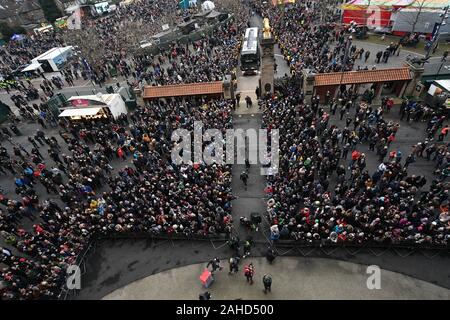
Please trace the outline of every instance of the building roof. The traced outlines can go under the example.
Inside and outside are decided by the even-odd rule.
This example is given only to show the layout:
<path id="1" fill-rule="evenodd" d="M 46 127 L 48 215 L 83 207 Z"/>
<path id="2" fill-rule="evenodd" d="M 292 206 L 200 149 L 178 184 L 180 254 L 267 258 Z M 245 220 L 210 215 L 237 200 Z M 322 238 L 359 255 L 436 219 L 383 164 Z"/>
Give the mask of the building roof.
<path id="1" fill-rule="evenodd" d="M 221 15 L 222 13 L 214 10 L 210 12 L 207 16 L 207 18 L 215 18 Z"/>
<path id="2" fill-rule="evenodd" d="M 198 18 L 205 17 L 210 14 L 212 10 L 205 10 L 196 14 L 194 14 L 194 17 L 200 17 Z"/>
<path id="3" fill-rule="evenodd" d="M 375 70 L 342 72 L 319 74 L 315 75 L 315 86 L 324 86 L 344 84 L 359 84 L 379 82 L 384 82 L 405 80 L 409 80 L 412 78 L 408 67 L 402 67 L 404 68 L 381 69 Z"/>
<path id="4" fill-rule="evenodd" d="M 188 84 L 171 85 L 163 86 L 145 86 L 144 90 L 143 99 L 159 98 L 168 97 L 185 96 L 202 95 L 219 94 L 223 93 L 223 81 L 217 81 L 215 82 L 196 83 Z"/>

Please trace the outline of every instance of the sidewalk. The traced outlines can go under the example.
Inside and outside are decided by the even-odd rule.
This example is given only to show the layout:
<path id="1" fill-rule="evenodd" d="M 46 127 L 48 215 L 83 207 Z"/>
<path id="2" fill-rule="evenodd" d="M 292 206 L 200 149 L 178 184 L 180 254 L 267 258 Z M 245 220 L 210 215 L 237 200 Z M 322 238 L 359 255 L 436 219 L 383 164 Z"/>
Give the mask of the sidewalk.
<path id="1" fill-rule="evenodd" d="M 239 264 L 240 269 L 238 274 L 228 275 L 228 261 L 222 261 L 223 270 L 216 273 L 214 282 L 208 290 L 202 287 L 199 280 L 199 276 L 207 264 L 196 264 L 165 271 L 134 282 L 105 296 L 104 300 L 115 300 L 119 299 L 132 300 L 156 299 L 169 300 L 179 300 L 183 299 L 198 300 L 198 295 L 206 291 L 210 291 L 213 300 L 233 300 L 237 299 L 250 300 L 282 300 L 319 299 L 351 299 L 355 300 L 378 299 L 450 299 L 450 290 L 391 271 L 381 270 L 381 290 L 368 290 L 367 285 L 367 267 L 359 264 L 328 259 L 279 257 L 271 266 L 264 258 L 248 258 Z M 251 262 L 255 265 L 254 285 L 250 285 L 246 282 L 243 272 L 243 266 Z M 273 280 L 271 293 L 264 294 L 262 280 L 263 274 L 270 274 Z"/>

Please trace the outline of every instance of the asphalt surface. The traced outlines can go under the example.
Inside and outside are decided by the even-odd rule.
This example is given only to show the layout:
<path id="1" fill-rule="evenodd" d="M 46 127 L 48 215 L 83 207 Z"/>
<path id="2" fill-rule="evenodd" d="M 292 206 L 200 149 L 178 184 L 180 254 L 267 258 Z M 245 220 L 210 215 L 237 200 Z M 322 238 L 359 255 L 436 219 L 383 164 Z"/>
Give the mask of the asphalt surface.
<path id="1" fill-rule="evenodd" d="M 370 278 L 373 273 L 373 267 L 336 260 L 316 258 L 303 258 L 287 257 L 281 258 L 270 264 L 266 259 L 253 257 L 249 260 L 254 265 L 255 271 L 252 286 L 247 282 L 242 271 L 235 274 L 229 274 L 225 263 L 224 269 L 214 273 L 214 281 L 207 289 L 213 300 L 276 300 L 335 299 L 357 300 L 378 299 L 401 300 L 405 299 L 448 300 L 450 296 L 450 290 L 410 277 L 386 270 L 379 270 L 379 283 L 372 282 Z M 197 300 L 199 293 L 206 291 L 198 277 L 204 270 L 204 264 L 195 264 L 164 271 L 134 282 L 105 296 L 104 300 L 142 300 L 146 299 L 171 300 Z M 267 273 L 273 278 L 270 292 L 263 291 L 263 277 Z"/>
<path id="2" fill-rule="evenodd" d="M 232 185 L 233 195 L 237 196 L 237 199 L 233 201 L 233 206 L 232 211 L 235 229 L 241 240 L 243 240 L 251 234 L 247 229 L 240 224 L 239 217 L 245 217 L 250 218 L 251 213 L 255 212 L 262 215 L 266 209 L 266 202 L 264 192 L 263 190 L 266 182 L 265 177 L 260 174 L 260 164 L 250 165 L 248 172 L 249 179 L 248 177 L 247 188 L 240 179 L 241 172 L 245 171 L 245 165 L 234 165 L 232 169 L 232 176 L 233 174 Z M 261 122 L 261 114 L 256 114 L 253 116 L 249 115 L 245 115 L 241 117 L 234 117 L 234 128 L 246 130 L 247 129 L 259 129 L 259 125 Z M 254 154 L 259 152 L 255 146 L 251 148 L 247 148 L 247 157 L 249 152 Z"/>

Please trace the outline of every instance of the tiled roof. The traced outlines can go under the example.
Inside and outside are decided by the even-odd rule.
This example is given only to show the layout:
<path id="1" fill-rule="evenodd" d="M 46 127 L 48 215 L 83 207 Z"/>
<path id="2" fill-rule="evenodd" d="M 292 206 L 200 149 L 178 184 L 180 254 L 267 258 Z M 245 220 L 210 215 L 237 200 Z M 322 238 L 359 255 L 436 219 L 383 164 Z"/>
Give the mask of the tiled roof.
<path id="1" fill-rule="evenodd" d="M 325 86 L 343 84 L 358 84 L 380 82 L 407 80 L 411 79 L 410 71 L 408 67 L 404 67 L 402 68 L 384 69 L 361 71 L 353 71 L 341 73 L 342 72 L 319 74 L 315 75 L 315 86 Z"/>
<path id="2" fill-rule="evenodd" d="M 219 94 L 223 93 L 223 81 L 217 81 L 215 82 L 196 83 L 188 84 L 169 85 L 163 86 L 145 86 L 143 96 L 144 99 L 170 97 L 181 96 L 204 95 L 215 94 Z"/>

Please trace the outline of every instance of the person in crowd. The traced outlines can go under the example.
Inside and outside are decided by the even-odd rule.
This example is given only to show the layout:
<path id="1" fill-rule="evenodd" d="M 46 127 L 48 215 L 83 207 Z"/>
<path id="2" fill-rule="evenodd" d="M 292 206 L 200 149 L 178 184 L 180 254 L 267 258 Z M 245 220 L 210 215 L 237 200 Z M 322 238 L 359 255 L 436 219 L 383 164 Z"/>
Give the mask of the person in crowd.
<path id="1" fill-rule="evenodd" d="M 272 264 L 276 257 L 276 253 L 274 249 L 272 247 L 268 247 L 266 254 L 266 258 L 269 263 Z"/>
<path id="2" fill-rule="evenodd" d="M 249 283 L 251 286 L 253 283 L 253 278 L 255 273 L 255 269 L 253 263 L 247 264 L 249 265 L 244 266 L 244 274 L 246 278 L 248 284 Z"/>
<path id="3" fill-rule="evenodd" d="M 396 152 L 394 158 L 386 159 L 390 145 L 388 141 L 397 135 L 399 124 L 384 119 L 382 110 L 374 108 L 366 101 L 357 102 L 358 107 L 349 111 L 352 122 L 357 119 L 354 131 L 337 126 L 318 116 L 296 91 L 293 80 L 285 82 L 278 87 L 277 97 L 265 100 L 263 106 L 263 128 L 281 128 L 279 173 L 266 179 L 271 191 L 267 208 L 271 229 L 280 231 L 278 237 L 311 243 L 315 241 L 322 243 L 383 243 L 446 244 L 450 236 L 448 223 L 442 218 L 449 214 L 447 210 L 438 213 L 439 202 L 446 201 L 448 185 L 445 181 L 447 177 L 450 155 L 445 144 L 438 150 L 428 139 L 418 143 L 404 161 Z M 435 152 L 437 164 L 436 178 L 431 184 L 428 192 L 417 191 L 423 187 L 424 180 L 408 173 L 408 167 L 420 157 L 433 159 Z M 366 143 L 373 145 L 373 150 L 379 150 L 378 169 L 371 173 L 367 170 L 366 158 L 359 146 Z M 432 137 L 444 125 L 439 114 L 429 114 L 428 119 Z M 353 156 L 348 166 L 341 158 L 346 148 Z"/>
<path id="4" fill-rule="evenodd" d="M 214 273 L 218 270 L 222 270 L 222 267 L 220 265 L 220 260 L 217 256 L 210 261 L 208 263 L 206 267 L 209 268 L 211 265 L 212 269 L 211 273 Z"/>
<path id="5" fill-rule="evenodd" d="M 95 234 L 146 232 L 150 234 L 175 234 L 188 235 L 229 234 L 231 230 L 231 166 L 217 164 L 211 167 L 202 164 L 195 168 L 187 164 L 176 165 L 170 161 L 171 143 L 171 131 L 177 128 L 189 128 L 194 121 L 201 120 L 205 125 L 224 130 L 232 127 L 232 103 L 228 100 L 217 99 L 208 101 L 186 101 L 183 105 L 176 102 L 154 102 L 138 108 L 126 118 L 113 121 L 81 122 L 69 123 L 59 139 L 48 136 L 45 131 L 38 130 L 32 140 L 40 142 L 48 148 L 50 157 L 44 160 L 38 152 L 45 146 L 29 144 L 36 149 L 28 158 L 18 143 L 14 152 L 9 153 L 6 148 L 0 150 L 0 165 L 15 175 L 16 191 L 23 199 L 19 201 L 5 195 L 0 203 L 8 209 L 0 211 L 0 230 L 4 232 L 9 244 L 17 248 L 20 254 L 5 258 L 5 251 L 1 257 L 10 263 L 7 268 L 0 272 L 0 277 L 9 279 L 4 298 L 20 299 L 57 298 L 65 281 L 65 270 Z M 61 202 L 48 201 L 40 198 L 36 189 L 39 184 L 51 194 L 58 194 Z M 21 218 L 35 220 L 39 216 L 40 221 L 33 230 L 23 230 L 19 232 Z M 122 161 L 116 151 L 120 146 L 129 163 L 115 170 L 112 165 Z M 22 255 L 34 257 L 21 262 Z M 218 265 L 214 259 L 213 269 L 217 270 Z M 47 284 L 35 287 L 43 281 Z M 66 141 L 61 138 L 67 134 Z"/>
<path id="6" fill-rule="evenodd" d="M 263 290 L 266 295 L 267 292 L 271 292 L 272 280 L 272 279 L 271 275 L 267 274 L 265 274 L 262 279 L 263 284 L 264 286 L 264 290 Z"/>

